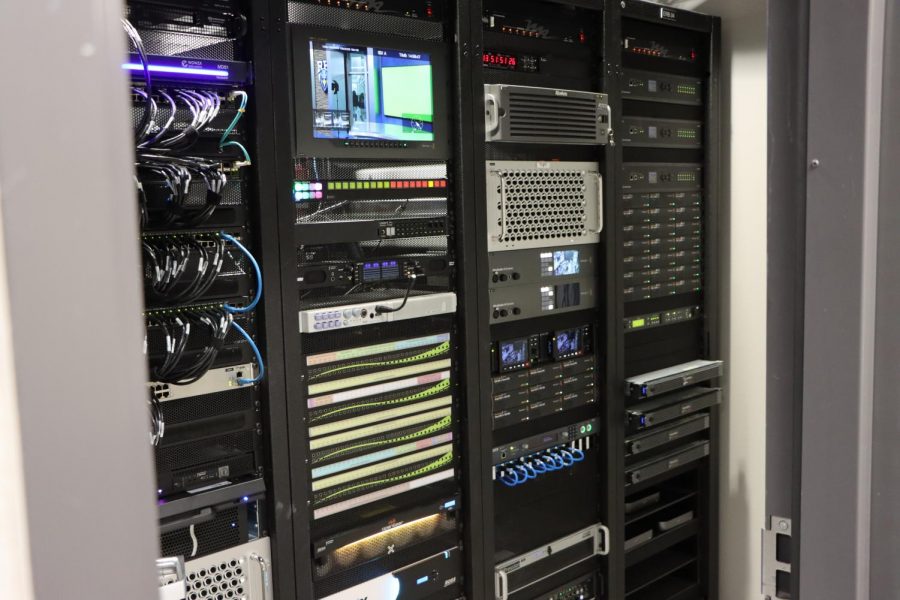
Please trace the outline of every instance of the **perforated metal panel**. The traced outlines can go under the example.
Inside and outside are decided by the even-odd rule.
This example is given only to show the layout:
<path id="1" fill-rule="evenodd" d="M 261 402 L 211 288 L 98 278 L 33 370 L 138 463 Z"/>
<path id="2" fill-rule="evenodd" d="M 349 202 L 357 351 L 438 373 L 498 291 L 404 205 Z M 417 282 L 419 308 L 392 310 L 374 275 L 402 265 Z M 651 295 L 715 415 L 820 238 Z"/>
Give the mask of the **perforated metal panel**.
<path id="1" fill-rule="evenodd" d="M 407 37 L 425 40 L 441 40 L 443 36 L 443 23 L 419 19 L 412 19 L 396 16 L 357 10 L 345 10 L 341 8 L 308 4 L 290 0 L 288 4 L 288 19 L 290 23 L 301 23 L 341 29 L 363 31 L 391 36 Z"/>
<path id="2" fill-rule="evenodd" d="M 491 161 L 487 163 L 488 251 L 496 251 L 566 245 L 598 243 L 603 224 L 602 217 L 602 181 L 598 163 L 580 162 Z"/>
<path id="3" fill-rule="evenodd" d="M 268 538 L 262 538 L 206 557 L 186 563 L 187 600 L 261 600 L 271 597 L 271 589 L 272 581 L 270 544 Z"/>
<path id="4" fill-rule="evenodd" d="M 230 7 L 230 12 L 208 11 L 195 11 L 187 7 L 182 8 L 175 6 L 160 6 L 140 3 L 127 6 L 127 16 L 139 31 L 144 45 L 145 51 L 149 54 L 225 60 L 239 60 L 242 49 L 239 39 L 246 29 L 246 19 L 237 12 L 236 6 Z M 134 52 L 134 48 L 130 46 L 129 51 Z"/>

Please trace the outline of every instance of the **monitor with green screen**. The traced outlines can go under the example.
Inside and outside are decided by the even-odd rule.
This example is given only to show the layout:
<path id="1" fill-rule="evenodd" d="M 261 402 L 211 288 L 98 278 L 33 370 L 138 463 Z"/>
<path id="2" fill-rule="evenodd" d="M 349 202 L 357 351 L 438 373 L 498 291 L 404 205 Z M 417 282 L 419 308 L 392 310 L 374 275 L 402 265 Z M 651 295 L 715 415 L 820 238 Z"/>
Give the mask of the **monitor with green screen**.
<path id="1" fill-rule="evenodd" d="M 385 115 L 398 118 L 429 122 L 433 122 L 432 73 L 431 65 L 414 66 L 392 67 L 383 68 L 381 72 L 384 107 L 383 111 Z"/>

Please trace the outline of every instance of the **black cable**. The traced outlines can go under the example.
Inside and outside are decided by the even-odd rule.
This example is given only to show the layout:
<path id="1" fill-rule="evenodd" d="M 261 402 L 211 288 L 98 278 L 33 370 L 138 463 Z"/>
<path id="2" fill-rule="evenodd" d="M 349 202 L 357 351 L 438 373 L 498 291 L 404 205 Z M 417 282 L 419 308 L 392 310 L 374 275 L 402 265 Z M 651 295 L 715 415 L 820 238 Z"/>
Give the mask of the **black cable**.
<path id="1" fill-rule="evenodd" d="M 148 62 L 141 37 L 136 28 L 126 19 L 122 19 L 122 23 L 126 33 L 129 37 L 137 52 L 141 63 L 144 76 L 146 95 L 145 108 L 141 122 L 138 128 L 138 132 L 142 132 L 141 135 L 145 135 L 150 126 L 151 119 L 152 103 L 152 83 Z"/>
<path id="2" fill-rule="evenodd" d="M 408 285 L 402 302 L 398 307 L 394 308 L 382 305 L 376 305 L 375 310 L 376 314 L 391 313 L 399 312 L 401 310 L 406 306 L 412 289 L 417 279 L 417 274 L 414 273 L 410 275 L 410 281 Z"/>

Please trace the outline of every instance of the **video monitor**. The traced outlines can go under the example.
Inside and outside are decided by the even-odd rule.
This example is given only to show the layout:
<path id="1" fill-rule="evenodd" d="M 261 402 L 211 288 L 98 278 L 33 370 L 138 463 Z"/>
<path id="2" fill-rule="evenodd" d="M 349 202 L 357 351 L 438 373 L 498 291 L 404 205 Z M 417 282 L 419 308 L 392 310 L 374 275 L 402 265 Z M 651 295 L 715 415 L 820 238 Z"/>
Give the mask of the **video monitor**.
<path id="1" fill-rule="evenodd" d="M 448 152 L 446 102 L 445 52 L 441 44 L 389 40 L 355 32 L 323 33 L 314 28 L 298 26 L 294 32 L 296 151 L 297 156 L 380 158 L 446 158 Z"/>
<path id="2" fill-rule="evenodd" d="M 570 356 L 582 352 L 582 332 L 580 328 L 556 331 L 555 356 Z"/>
<path id="3" fill-rule="evenodd" d="M 553 252 L 553 274 L 556 276 L 563 276 L 580 274 L 579 250 L 561 250 Z"/>
<path id="4" fill-rule="evenodd" d="M 528 343 L 527 339 L 512 340 L 500 342 L 500 362 L 501 368 L 514 366 L 523 364 L 527 362 L 528 352 Z"/>

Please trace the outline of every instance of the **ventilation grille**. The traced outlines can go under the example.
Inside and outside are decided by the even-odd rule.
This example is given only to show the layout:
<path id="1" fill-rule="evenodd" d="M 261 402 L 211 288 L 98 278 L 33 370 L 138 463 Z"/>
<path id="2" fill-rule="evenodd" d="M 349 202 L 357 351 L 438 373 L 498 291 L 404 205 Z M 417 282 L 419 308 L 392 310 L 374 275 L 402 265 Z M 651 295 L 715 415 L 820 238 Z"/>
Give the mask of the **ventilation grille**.
<path id="1" fill-rule="evenodd" d="M 576 144 L 602 144 L 606 142 L 610 120 L 609 110 L 605 95 L 588 92 L 521 86 L 485 85 L 486 141 L 497 141 L 529 143 Z"/>
<path id="2" fill-rule="evenodd" d="M 488 164 L 488 206 L 491 235 L 489 242 L 489 250 L 502 250 L 540 247 L 556 244 L 598 243 L 601 224 L 599 176 L 596 163 L 552 163 L 551 167 L 524 162 L 498 162 Z"/>
<path id="3" fill-rule="evenodd" d="M 186 574 L 186 593 L 185 600 L 261 600 L 271 597 L 271 555 L 268 538 L 260 538 L 239 546 L 233 547 L 199 559 L 188 561 L 185 566 Z M 266 585 L 266 590 L 261 589 Z"/>
<path id="4" fill-rule="evenodd" d="M 509 132 L 512 140 L 541 138 L 551 142 L 563 137 L 569 140 L 583 140 L 587 142 L 595 142 L 597 138 L 597 125 L 596 102 L 589 98 L 578 97 L 572 98 L 559 98 L 518 91 L 509 93 L 509 104 L 507 108 L 509 123 Z"/>

